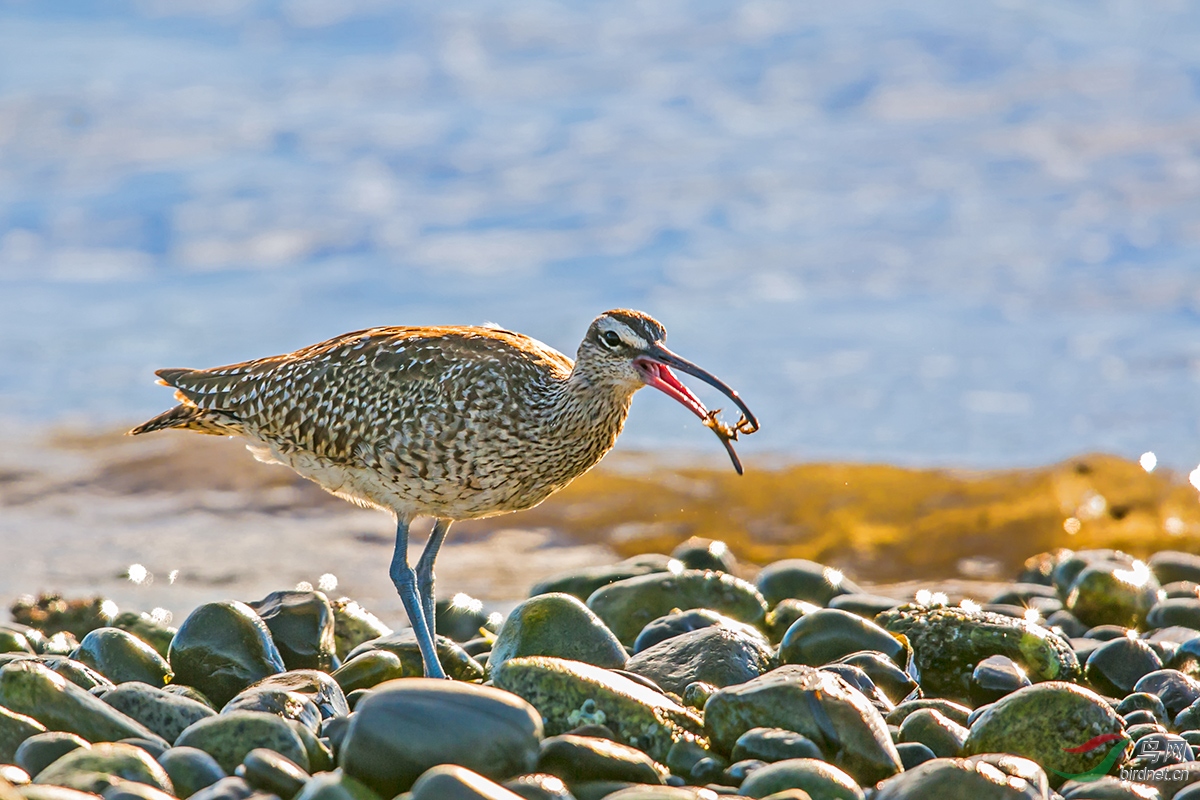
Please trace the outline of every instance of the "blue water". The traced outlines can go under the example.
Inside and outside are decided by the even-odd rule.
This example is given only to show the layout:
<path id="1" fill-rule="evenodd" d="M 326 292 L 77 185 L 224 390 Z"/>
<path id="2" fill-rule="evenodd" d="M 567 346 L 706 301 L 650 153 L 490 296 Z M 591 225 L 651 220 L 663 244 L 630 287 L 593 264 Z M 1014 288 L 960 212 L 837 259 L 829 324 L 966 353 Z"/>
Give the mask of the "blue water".
<path id="1" fill-rule="evenodd" d="M 572 352 L 589 319 L 610 306 L 640 307 L 668 325 L 671 346 L 736 385 L 764 422 L 743 453 L 973 466 L 1035 465 L 1085 451 L 1156 452 L 1161 464 L 1190 469 L 1200 458 L 1200 4 L 1181 1 L 832 3 L 675 1 L 390 3 L 383 0 L 149 0 L 97 3 L 0 0 L 0 420 L 104 425 L 134 422 L 169 405 L 169 393 L 151 381 L 155 366 L 209 366 L 292 349 L 344 331 L 379 324 L 499 322 Z M 713 437 L 666 397 L 639 397 L 622 446 L 721 452 Z"/>

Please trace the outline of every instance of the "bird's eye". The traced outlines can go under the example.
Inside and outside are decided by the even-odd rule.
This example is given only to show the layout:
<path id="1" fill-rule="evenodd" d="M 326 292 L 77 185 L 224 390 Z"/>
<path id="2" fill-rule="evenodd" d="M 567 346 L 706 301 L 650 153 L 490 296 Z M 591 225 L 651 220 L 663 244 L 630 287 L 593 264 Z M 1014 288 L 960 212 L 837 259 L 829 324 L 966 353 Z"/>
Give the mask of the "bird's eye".
<path id="1" fill-rule="evenodd" d="M 602 334 L 602 340 L 605 345 L 611 348 L 615 348 L 622 344 L 619 335 L 612 331 L 607 331 Z"/>

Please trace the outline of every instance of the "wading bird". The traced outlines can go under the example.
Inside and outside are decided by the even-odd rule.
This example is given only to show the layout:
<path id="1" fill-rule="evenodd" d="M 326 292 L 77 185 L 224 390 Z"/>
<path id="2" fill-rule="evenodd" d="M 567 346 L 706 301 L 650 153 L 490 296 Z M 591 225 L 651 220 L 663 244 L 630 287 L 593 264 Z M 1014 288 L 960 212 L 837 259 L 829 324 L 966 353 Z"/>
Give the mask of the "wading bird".
<path id="1" fill-rule="evenodd" d="M 169 428 L 243 437 L 257 459 L 286 465 L 340 498 L 393 513 L 398 524 L 390 574 L 411 622 L 428 677 L 445 677 L 434 648 L 434 561 L 452 521 L 487 517 L 533 507 L 595 465 L 613 446 L 627 416 L 634 392 L 649 385 L 674 398 L 702 419 L 722 440 L 739 474 L 743 471 L 730 441 L 759 428 L 754 415 L 736 393 L 719 379 L 665 348 L 665 327 L 648 315 L 632 310 L 611 310 L 593 320 L 574 360 L 533 339 L 494 327 L 382 327 L 349 333 L 287 354 L 209 369 L 161 369 L 159 383 L 175 388 L 178 405 L 130 431 L 134 435 Z M 699 378 L 727 395 L 743 414 L 735 426 L 722 422 L 672 373 L 672 368 Z M 434 528 L 414 570 L 407 559 L 409 525 L 418 516 L 434 517 Z"/>

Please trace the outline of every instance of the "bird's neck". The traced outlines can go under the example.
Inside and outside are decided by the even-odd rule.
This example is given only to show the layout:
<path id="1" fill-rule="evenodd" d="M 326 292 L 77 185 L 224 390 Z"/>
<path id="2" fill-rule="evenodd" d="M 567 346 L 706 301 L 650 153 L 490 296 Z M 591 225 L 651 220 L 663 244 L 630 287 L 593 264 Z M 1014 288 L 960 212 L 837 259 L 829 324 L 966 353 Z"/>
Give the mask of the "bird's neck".
<path id="1" fill-rule="evenodd" d="M 628 415 L 633 394 L 639 386 L 631 386 L 614 382 L 611 376 L 588 369 L 585 362 L 577 361 L 569 377 L 560 384 L 560 389 L 551 408 L 547 409 L 547 423 L 561 441 L 568 442 L 572 452 L 568 456 L 573 477 L 591 468 L 613 447 Z"/>

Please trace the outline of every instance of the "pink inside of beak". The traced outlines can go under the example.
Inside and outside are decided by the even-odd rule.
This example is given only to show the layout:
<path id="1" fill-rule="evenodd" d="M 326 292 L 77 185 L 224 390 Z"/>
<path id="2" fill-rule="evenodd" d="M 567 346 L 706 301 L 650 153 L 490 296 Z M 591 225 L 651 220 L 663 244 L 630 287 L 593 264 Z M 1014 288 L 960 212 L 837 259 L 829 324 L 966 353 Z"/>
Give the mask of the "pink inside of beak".
<path id="1" fill-rule="evenodd" d="M 675 375 L 667 366 L 647 358 L 638 358 L 634 362 L 646 384 L 668 395 L 689 409 L 701 419 L 705 419 L 708 415 L 708 410 L 703 404 Z"/>

